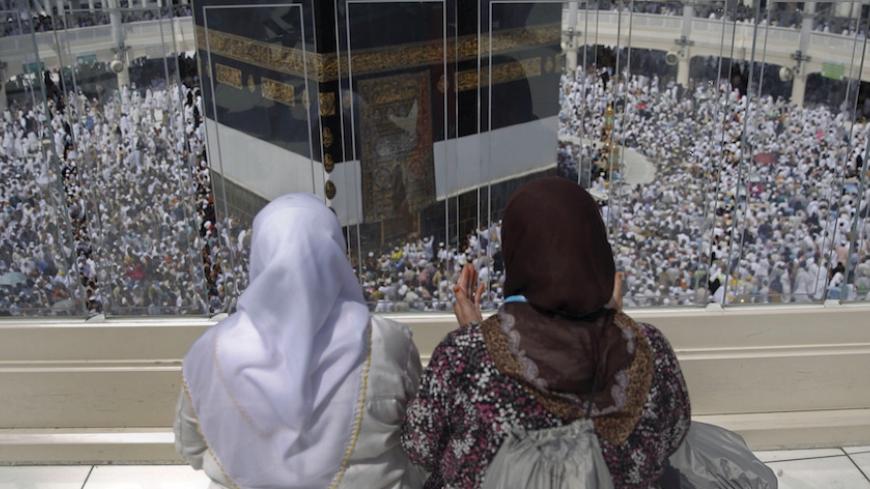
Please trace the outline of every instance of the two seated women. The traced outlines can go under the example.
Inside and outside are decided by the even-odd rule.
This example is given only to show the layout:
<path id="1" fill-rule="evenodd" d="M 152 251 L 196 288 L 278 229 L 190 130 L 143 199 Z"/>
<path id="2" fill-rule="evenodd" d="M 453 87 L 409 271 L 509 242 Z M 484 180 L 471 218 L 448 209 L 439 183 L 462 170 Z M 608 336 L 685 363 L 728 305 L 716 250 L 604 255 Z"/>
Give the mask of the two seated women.
<path id="1" fill-rule="evenodd" d="M 333 213 L 315 196 L 294 193 L 274 200 L 256 216 L 253 227 L 249 286 L 240 297 L 237 312 L 208 330 L 191 348 L 183 364 L 184 387 L 179 400 L 175 430 L 178 452 L 194 467 L 204 469 L 216 488 L 339 488 L 613 487 L 619 489 L 708 487 L 697 481 L 724 479 L 714 471 L 706 476 L 674 469 L 673 457 L 689 448 L 690 402 L 678 360 L 666 338 L 652 325 L 636 322 L 621 311 L 621 283 L 597 205 L 585 190 L 567 180 L 544 177 L 517 189 L 504 211 L 503 232 L 506 304 L 484 321 L 479 308 L 481 289 L 474 269 L 467 265 L 455 287 L 458 328 L 440 342 L 424 371 L 408 327 L 370 314 L 347 256 L 341 228 Z M 771 487 L 769 475 L 738 440 L 746 459 L 742 465 L 756 471 L 743 478 L 760 484 L 721 487 Z"/>

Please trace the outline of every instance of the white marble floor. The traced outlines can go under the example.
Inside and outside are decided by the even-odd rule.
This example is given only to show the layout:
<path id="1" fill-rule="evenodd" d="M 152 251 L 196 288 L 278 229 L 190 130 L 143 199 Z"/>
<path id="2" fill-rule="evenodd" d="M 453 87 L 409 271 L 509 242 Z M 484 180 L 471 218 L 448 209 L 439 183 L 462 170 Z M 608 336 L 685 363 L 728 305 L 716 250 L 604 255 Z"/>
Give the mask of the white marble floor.
<path id="1" fill-rule="evenodd" d="M 102 466 L 36 466 L 0 467 L 0 489 L 208 489 L 209 482 L 203 474 L 185 466 Z M 779 489 L 870 489 L 870 446 L 827 449 L 756 452 L 758 456 L 775 471 L 780 482 Z"/>

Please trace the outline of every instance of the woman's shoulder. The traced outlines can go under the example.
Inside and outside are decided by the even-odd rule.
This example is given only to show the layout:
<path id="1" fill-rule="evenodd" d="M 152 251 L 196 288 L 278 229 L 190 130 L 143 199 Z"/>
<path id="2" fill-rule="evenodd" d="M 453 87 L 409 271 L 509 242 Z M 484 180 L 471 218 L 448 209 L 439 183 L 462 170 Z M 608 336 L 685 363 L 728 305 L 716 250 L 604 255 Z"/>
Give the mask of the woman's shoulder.
<path id="1" fill-rule="evenodd" d="M 622 329 L 629 346 L 629 350 L 634 352 L 636 357 L 639 355 L 643 358 L 637 359 L 632 363 L 639 364 L 646 364 L 646 367 L 639 369 L 652 377 L 655 382 L 675 382 L 682 379 L 679 363 L 675 351 L 670 342 L 661 330 L 649 323 L 637 321 L 624 313 L 618 313 L 615 318 L 615 323 Z"/>
<path id="2" fill-rule="evenodd" d="M 675 354 L 670 342 L 661 330 L 651 323 L 637 321 L 624 314 L 621 314 L 634 324 L 635 328 L 647 342 L 654 356 L 674 356 Z"/>
<path id="3" fill-rule="evenodd" d="M 469 325 L 456 328 L 445 336 L 433 351 L 429 363 L 429 369 L 442 365 L 450 368 L 456 375 L 474 365 L 481 366 L 485 363 L 486 346 L 480 322 Z"/>
<path id="4" fill-rule="evenodd" d="M 484 336 L 483 336 L 481 323 L 475 323 L 465 326 L 461 326 L 453 330 L 444 337 L 435 350 L 448 350 L 455 353 L 470 353 L 485 348 Z"/>
<path id="5" fill-rule="evenodd" d="M 649 351 L 649 365 L 647 369 L 651 382 L 649 388 L 649 395 L 660 399 L 656 402 L 664 402 L 670 406 L 666 409 L 675 415 L 689 412 L 690 407 L 688 391 L 678 358 L 668 339 L 658 328 L 649 323 L 635 322 L 636 327 L 644 339 Z"/>

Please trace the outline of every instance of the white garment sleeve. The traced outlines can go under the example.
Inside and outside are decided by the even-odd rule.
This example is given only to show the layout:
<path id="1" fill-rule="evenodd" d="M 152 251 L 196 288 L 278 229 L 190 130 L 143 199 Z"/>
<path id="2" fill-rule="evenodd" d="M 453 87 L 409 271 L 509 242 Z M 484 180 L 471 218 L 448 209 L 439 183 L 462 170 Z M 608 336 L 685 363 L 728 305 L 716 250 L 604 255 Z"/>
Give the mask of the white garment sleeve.
<path id="1" fill-rule="evenodd" d="M 197 470 L 203 470 L 212 481 L 208 489 L 225 489 L 235 487 L 224 474 L 220 465 L 209 450 L 206 441 L 201 435 L 197 419 L 189 398 L 183 387 L 182 387 L 177 404 L 174 424 L 175 442 L 176 452 L 190 465 Z"/>
<path id="2" fill-rule="evenodd" d="M 203 458 L 207 448 L 206 442 L 200 434 L 197 420 L 189 399 L 182 386 L 177 404 L 174 424 L 175 442 L 175 447 L 178 454 L 189 464 L 196 470 L 201 470 L 203 465 Z"/>
<path id="3" fill-rule="evenodd" d="M 372 342 L 364 408 L 361 415 L 359 432 L 339 489 L 419 489 L 426 477 L 408 459 L 400 443 L 401 426 L 404 420 L 407 406 L 416 393 L 420 380 L 422 369 L 418 352 L 407 327 L 375 315 L 372 321 Z"/>

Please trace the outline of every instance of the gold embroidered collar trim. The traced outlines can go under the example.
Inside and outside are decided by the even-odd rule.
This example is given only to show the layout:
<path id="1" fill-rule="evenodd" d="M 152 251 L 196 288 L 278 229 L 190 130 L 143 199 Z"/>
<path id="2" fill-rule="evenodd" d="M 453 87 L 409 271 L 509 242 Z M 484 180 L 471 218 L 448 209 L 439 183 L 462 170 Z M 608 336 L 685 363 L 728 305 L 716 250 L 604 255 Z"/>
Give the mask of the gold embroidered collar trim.
<path id="1" fill-rule="evenodd" d="M 628 368 L 619 375 L 624 374 L 627 380 L 621 388 L 616 382 L 615 388 L 625 390 L 618 396 L 624 398 L 624 402 L 619 409 L 603 409 L 593 408 L 592 415 L 598 435 L 612 444 L 623 444 L 634 429 L 642 413 L 652 381 L 653 365 L 651 349 L 639 325 L 627 315 L 620 313 L 614 316 L 615 324 L 625 332 L 627 337 L 633 337 L 635 345 L 634 357 Z M 586 416 L 586 404 L 567 399 L 562 395 L 537 388 L 525 380 L 523 367 L 519 359 L 512 353 L 509 339 L 501 328 L 501 319 L 497 313 L 485 321 L 480 326 L 488 351 L 499 371 L 519 381 L 530 395 L 534 397 L 549 411 L 563 419 L 572 420 Z"/>

